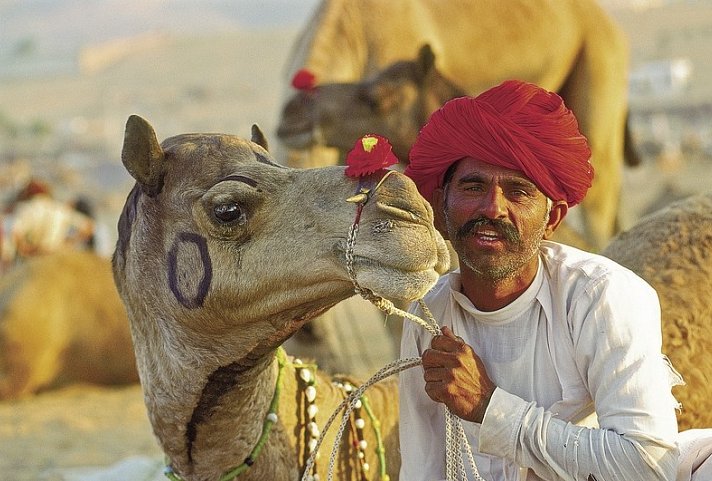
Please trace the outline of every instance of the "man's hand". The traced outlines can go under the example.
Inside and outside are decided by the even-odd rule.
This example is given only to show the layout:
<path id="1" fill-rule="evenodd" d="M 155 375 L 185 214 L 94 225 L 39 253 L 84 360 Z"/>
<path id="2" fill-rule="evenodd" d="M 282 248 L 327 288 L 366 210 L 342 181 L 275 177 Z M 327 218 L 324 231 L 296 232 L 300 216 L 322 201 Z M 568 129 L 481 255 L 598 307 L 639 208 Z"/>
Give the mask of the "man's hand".
<path id="1" fill-rule="evenodd" d="M 434 337 L 431 344 L 431 348 L 426 350 L 422 356 L 422 363 L 424 370 L 425 390 L 429 397 L 435 401 L 444 403 L 454 414 L 465 420 L 481 423 L 490 399 L 496 387 L 486 373 L 483 363 L 470 346 L 465 343 L 462 338 L 455 336 L 451 329 L 447 326 L 442 329 L 443 334 Z"/>

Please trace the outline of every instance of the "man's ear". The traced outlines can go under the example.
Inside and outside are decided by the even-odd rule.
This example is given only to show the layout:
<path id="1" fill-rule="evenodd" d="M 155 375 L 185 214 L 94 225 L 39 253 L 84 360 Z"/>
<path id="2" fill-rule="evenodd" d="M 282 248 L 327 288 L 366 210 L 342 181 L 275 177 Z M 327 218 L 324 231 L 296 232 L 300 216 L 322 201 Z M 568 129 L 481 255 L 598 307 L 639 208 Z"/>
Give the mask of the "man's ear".
<path id="1" fill-rule="evenodd" d="M 554 201 L 549 213 L 549 217 L 545 228 L 544 239 L 550 239 L 565 217 L 568 211 L 568 206 L 567 202 L 563 200 Z"/>
<path id="2" fill-rule="evenodd" d="M 438 188 L 434 190 L 432 198 L 432 204 L 434 216 L 434 226 L 440 233 L 445 240 L 449 240 L 445 219 L 445 194 L 443 188 Z"/>

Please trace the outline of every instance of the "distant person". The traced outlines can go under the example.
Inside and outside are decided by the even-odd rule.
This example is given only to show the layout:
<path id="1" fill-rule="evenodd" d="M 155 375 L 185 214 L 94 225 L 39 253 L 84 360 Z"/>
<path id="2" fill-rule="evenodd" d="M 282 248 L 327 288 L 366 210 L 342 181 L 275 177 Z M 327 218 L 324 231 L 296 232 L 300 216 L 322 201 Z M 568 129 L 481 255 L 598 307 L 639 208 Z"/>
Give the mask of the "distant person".
<path id="1" fill-rule="evenodd" d="M 2 215 L 2 221 L 0 231 L 0 269 L 7 270 L 19 260 L 38 255 L 43 255 L 70 248 L 90 249 L 94 231 L 94 220 L 63 202 L 53 198 L 49 184 L 32 178 L 17 195 Z"/>
<path id="2" fill-rule="evenodd" d="M 92 250 L 96 250 L 96 220 L 94 207 L 90 200 L 83 196 L 79 196 L 71 203 L 74 210 L 84 215 L 93 221 L 95 225 L 90 236 L 86 241 L 86 246 Z"/>

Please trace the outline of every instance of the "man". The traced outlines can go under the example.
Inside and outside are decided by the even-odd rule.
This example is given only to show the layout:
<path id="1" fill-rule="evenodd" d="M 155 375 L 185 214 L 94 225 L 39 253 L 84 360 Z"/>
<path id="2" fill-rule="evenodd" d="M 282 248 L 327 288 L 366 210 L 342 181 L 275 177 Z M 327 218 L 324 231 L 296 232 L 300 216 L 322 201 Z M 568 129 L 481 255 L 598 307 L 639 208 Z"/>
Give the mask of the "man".
<path id="1" fill-rule="evenodd" d="M 674 480 L 677 466 L 675 401 L 670 390 L 675 373 L 661 354 L 660 306 L 655 291 L 634 273 L 605 258 L 547 240 L 561 223 L 570 207 L 582 201 L 593 177 L 588 146 L 574 117 L 559 96 L 526 82 L 508 81 L 477 96 L 454 99 L 435 112 L 420 133 L 410 153 L 410 163 L 406 171 L 434 209 L 437 229 L 451 242 L 459 258 L 460 269 L 442 277 L 424 300 L 444 333 L 434 338 L 414 323 L 405 323 L 400 357 L 422 356 L 423 370 L 411 369 L 400 374 L 402 479 L 408 481 L 445 479 L 445 407 L 461 418 L 481 476 L 487 481 L 516 480 Z M 588 415 L 591 428 L 580 425 Z M 415 304 L 412 311 L 423 315 Z"/>

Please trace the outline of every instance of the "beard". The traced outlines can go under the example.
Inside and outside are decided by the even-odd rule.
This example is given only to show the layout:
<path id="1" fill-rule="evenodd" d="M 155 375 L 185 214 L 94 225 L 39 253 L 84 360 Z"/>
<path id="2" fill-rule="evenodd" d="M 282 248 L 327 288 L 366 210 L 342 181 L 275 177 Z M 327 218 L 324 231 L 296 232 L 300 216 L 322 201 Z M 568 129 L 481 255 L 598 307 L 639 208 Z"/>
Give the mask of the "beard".
<path id="1" fill-rule="evenodd" d="M 454 239 L 453 246 L 458 255 L 459 261 L 482 278 L 491 281 L 500 281 L 517 275 L 523 267 L 527 265 L 532 258 L 538 254 L 540 245 L 544 235 L 548 219 L 548 214 L 531 235 L 524 238 L 514 225 L 503 220 L 486 218 L 482 216 L 468 220 L 465 224 L 456 229 L 451 224 L 449 217 L 446 211 L 445 220 L 450 239 Z M 470 251 L 466 246 L 465 240 L 474 234 L 481 227 L 487 227 L 493 229 L 501 235 L 507 247 L 506 251 L 502 253 L 487 253 Z"/>

